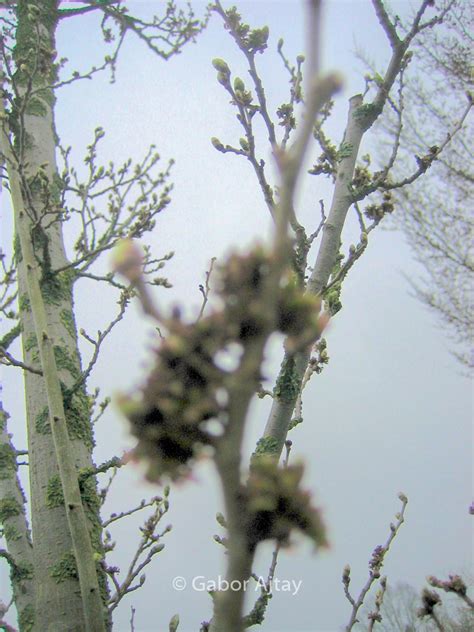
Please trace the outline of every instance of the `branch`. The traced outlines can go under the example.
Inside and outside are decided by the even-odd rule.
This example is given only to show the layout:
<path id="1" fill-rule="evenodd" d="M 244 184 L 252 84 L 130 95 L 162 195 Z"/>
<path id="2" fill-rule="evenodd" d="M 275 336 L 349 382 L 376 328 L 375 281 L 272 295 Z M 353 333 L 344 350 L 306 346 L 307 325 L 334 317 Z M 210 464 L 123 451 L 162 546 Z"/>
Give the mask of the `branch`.
<path id="1" fill-rule="evenodd" d="M 325 214 L 324 201 L 319 199 L 320 209 L 321 219 L 319 224 L 315 231 L 308 237 L 308 244 L 311 246 L 315 239 L 317 239 L 321 232 L 324 226 L 325 222 L 327 218 Z"/>
<path id="2" fill-rule="evenodd" d="M 316 262 L 307 285 L 307 293 L 314 295 L 320 295 L 330 277 L 340 246 L 340 238 L 348 210 L 351 204 L 351 197 L 349 187 L 351 182 L 357 154 L 363 132 L 354 113 L 362 102 L 362 97 L 358 95 L 351 98 L 348 116 L 348 121 L 344 138 L 351 147 L 351 152 L 338 163 L 338 174 L 330 211 L 322 229 L 322 239 Z M 294 408 L 309 359 L 310 354 L 308 350 L 296 355 L 294 359 L 290 358 L 291 354 L 286 353 L 279 376 L 279 381 L 286 372 L 291 372 L 298 385 L 293 394 L 286 393 L 274 398 L 271 411 L 263 435 L 263 441 L 271 440 L 274 452 L 280 454 L 284 444 L 292 417 Z"/>
<path id="3" fill-rule="evenodd" d="M 240 462 L 240 452 L 244 425 L 250 401 L 256 390 L 255 376 L 259 374 L 266 340 L 270 332 L 264 332 L 255 340 L 252 347 L 245 348 L 239 368 L 233 376 L 233 386 L 229 390 L 228 421 L 224 434 L 219 441 L 219 446 L 216 452 L 216 464 L 222 482 L 228 531 L 228 565 L 226 579 L 230 582 L 235 581 L 240 582 L 241 589 L 237 591 L 220 591 L 215 596 L 215 612 L 209 632 L 239 632 L 243 629 L 242 612 L 245 580 L 249 577 L 255 548 L 250 546 L 242 519 L 242 500 Z M 281 275 L 287 263 L 288 241 L 288 225 L 294 215 L 293 198 L 317 112 L 341 86 L 339 76 L 331 75 L 321 78 L 319 74 L 319 57 L 318 50 L 320 22 L 320 2 L 314 1 L 309 4 L 308 26 L 310 51 L 308 93 L 305 116 L 293 145 L 286 151 L 276 150 L 276 157 L 281 183 L 279 201 L 275 214 L 276 226 L 273 248 L 273 264 L 261 294 L 262 304 L 269 315 L 276 309 L 275 300 L 281 280 Z"/>
<path id="4" fill-rule="evenodd" d="M 117 514 L 113 513 L 108 519 L 102 522 L 102 527 L 105 529 L 111 524 L 115 522 L 140 511 L 147 507 L 155 505 L 161 503 L 162 498 L 157 496 L 148 501 L 142 500 L 139 505 L 133 508 Z"/>
<path id="5" fill-rule="evenodd" d="M 396 31 L 395 25 L 391 21 L 389 16 L 384 6 L 383 0 L 372 0 L 373 5 L 378 19 L 388 38 L 390 42 L 392 49 L 396 49 L 400 43 L 400 39 Z"/>
<path id="6" fill-rule="evenodd" d="M 130 628 L 130 632 L 134 632 L 135 631 L 134 620 L 136 611 L 134 607 L 132 606 L 131 605 L 131 609 Z"/>
<path id="7" fill-rule="evenodd" d="M 108 5 L 120 4 L 121 0 L 102 0 L 101 4 L 100 6 L 99 4 L 83 3 L 87 6 L 70 9 L 58 9 L 58 13 L 59 19 L 61 19 L 85 14 L 89 12 L 101 9 L 101 5 Z"/>
<path id="8" fill-rule="evenodd" d="M 81 376 L 70 389 L 71 394 L 76 392 L 87 380 L 95 365 L 98 359 L 101 346 L 105 339 L 110 333 L 117 323 L 122 320 L 130 299 L 129 293 L 126 289 L 122 294 L 118 302 L 120 307 L 117 315 L 109 324 L 104 331 L 98 331 L 96 340 L 87 335 L 83 329 L 80 330 L 81 335 L 94 346 L 94 351 L 86 369 L 82 372 Z"/>
<path id="9" fill-rule="evenodd" d="M 21 333 L 21 326 L 19 322 L 16 326 L 15 326 L 0 339 L 0 346 L 2 349 L 6 349 L 13 343 L 15 339 L 19 337 Z"/>
<path id="10" fill-rule="evenodd" d="M 87 478 L 94 477 L 98 474 L 105 473 L 109 470 L 113 468 L 115 472 L 119 468 L 124 464 L 123 459 L 117 457 L 113 457 L 100 465 L 95 467 L 91 467 L 85 468 L 80 471 L 79 478 L 79 483 L 82 484 Z"/>
<path id="11" fill-rule="evenodd" d="M 106 484 L 99 492 L 99 497 L 102 505 L 104 505 L 112 484 L 117 474 L 119 468 L 124 464 L 124 459 L 120 459 L 120 464 L 112 468 L 112 473 L 109 477 L 109 479 Z"/>
<path id="12" fill-rule="evenodd" d="M 154 16 L 148 21 L 140 19 L 129 14 L 124 6 L 113 7 L 113 3 L 89 2 L 90 6 L 101 10 L 104 14 L 104 24 L 108 20 L 112 20 L 121 33 L 133 32 L 142 40 L 153 53 L 166 60 L 172 56 L 180 53 L 183 46 L 190 41 L 195 41 L 196 36 L 206 27 L 208 19 L 208 13 L 202 22 L 196 20 L 193 10 L 189 4 L 187 15 L 182 9 L 178 9 L 174 1 L 169 1 L 164 17 Z M 166 46 L 167 50 L 162 47 Z"/>
<path id="13" fill-rule="evenodd" d="M 363 604 L 365 598 L 375 582 L 380 578 L 380 571 L 384 563 L 385 557 L 389 550 L 392 542 L 398 533 L 400 528 L 404 521 L 404 515 L 408 500 L 404 494 L 400 492 L 399 497 L 402 503 L 402 507 L 400 512 L 396 514 L 397 522 L 390 524 L 390 534 L 385 544 L 377 546 L 374 550 L 369 565 L 370 570 L 368 579 L 356 599 L 351 595 L 349 588 L 351 579 L 350 574 L 351 570 L 348 564 L 344 569 L 342 579 L 345 595 L 352 607 L 351 615 L 348 623 L 345 629 L 346 632 L 350 632 L 358 621 L 357 616 L 359 610 Z M 382 585 L 384 590 L 386 588 Z"/>
<path id="14" fill-rule="evenodd" d="M 296 126 L 296 121 L 294 115 L 294 109 L 296 104 L 303 101 L 302 90 L 302 83 L 303 77 L 301 69 L 304 59 L 304 55 L 298 55 L 296 62 L 296 67 L 291 66 L 283 51 L 283 46 L 284 42 L 281 38 L 278 43 L 277 51 L 283 62 L 285 68 L 290 75 L 290 102 L 281 106 L 278 110 L 277 114 L 281 120 L 280 125 L 284 127 L 284 135 L 280 145 L 281 149 L 285 149 L 290 137 L 292 131 Z"/>
<path id="15" fill-rule="evenodd" d="M 164 494 L 164 499 L 160 497 L 155 497 L 148 503 L 144 502 L 137 508 L 110 519 L 107 524 L 138 511 L 147 506 L 156 505 L 155 510 L 140 529 L 142 536 L 135 553 L 130 563 L 125 578 L 120 582 L 116 576 L 120 569 L 113 567 L 104 568 L 113 581 L 116 590 L 109 600 L 109 612 L 113 612 L 124 596 L 140 588 L 147 578 L 143 573 L 139 578 L 137 583 L 133 583 L 147 565 L 152 561 L 153 557 L 162 551 L 166 546 L 158 541 L 173 528 L 169 524 L 160 534 L 156 530 L 159 523 L 168 510 L 169 506 L 168 496 L 170 488 L 166 487 Z"/>
<path id="16" fill-rule="evenodd" d="M 467 104 L 460 118 L 454 126 L 451 131 L 447 133 L 444 140 L 439 146 L 435 146 L 431 152 L 425 156 L 421 157 L 415 156 L 418 164 L 418 169 L 409 176 L 397 182 L 383 182 L 377 184 L 384 190 L 392 190 L 401 188 L 411 184 L 427 171 L 452 140 L 455 135 L 461 130 L 473 106 L 473 98 L 469 96 Z"/>
<path id="17" fill-rule="evenodd" d="M 198 322 L 202 318 L 206 306 L 208 302 L 210 290 L 210 280 L 212 273 L 214 264 L 217 258 L 212 256 L 209 269 L 205 275 L 206 279 L 205 281 L 205 285 L 199 285 L 199 290 L 203 296 L 203 300 L 197 320 Z"/>
<path id="18" fill-rule="evenodd" d="M 342 232 L 349 209 L 357 198 L 352 191 L 352 183 L 356 161 L 362 139 L 366 131 L 371 128 L 382 112 L 390 90 L 397 76 L 403 67 L 405 53 L 409 44 L 417 32 L 415 26 L 403 41 L 394 49 L 383 80 L 372 103 L 364 104 L 362 95 L 355 95 L 349 101 L 348 120 L 341 145 L 348 150 L 341 153 L 337 162 L 334 190 L 330 210 L 322 230 L 322 237 L 315 264 L 307 284 L 307 293 L 313 295 L 321 295 L 330 278 L 339 254 Z M 309 352 L 306 350 L 293 357 L 286 352 L 277 383 L 289 378 L 295 386 L 291 392 L 286 392 L 281 396 L 274 397 L 273 403 L 261 442 L 271 445 L 273 454 L 280 454 L 286 437 L 302 382 L 309 360 Z"/>
<path id="19" fill-rule="evenodd" d="M 87 276 L 114 284 L 113 279 L 106 276 L 96 277 L 86 272 L 101 254 L 113 248 L 118 240 L 128 237 L 140 238 L 154 227 L 157 215 L 169 205 L 172 185 L 167 184 L 174 161 L 170 160 L 163 171 L 156 171 L 161 156 L 155 151 L 155 146 L 151 145 L 143 159 L 134 165 L 130 159 L 117 168 L 111 161 L 107 167 L 97 164 L 98 145 L 106 133 L 99 127 L 95 129 L 93 141 L 88 146 L 84 160 L 88 168 L 88 174 L 83 182 L 75 170 L 69 164 L 70 149 L 61 148 L 64 165 L 62 179 L 64 184 L 62 205 L 69 208 L 69 214 L 78 215 L 81 225 L 81 231 L 74 247 L 76 255 L 75 260 L 55 269 L 56 273 L 75 268 L 78 276 Z M 169 253 L 161 259 L 153 261 L 157 265 L 146 273 L 156 272 L 173 253 Z M 102 201 L 106 209 L 101 211 L 96 206 Z M 73 200 L 65 200 L 69 196 L 73 196 Z M 145 259 L 150 259 L 148 250 Z M 147 260 L 147 265 L 153 263 Z"/>
<path id="20" fill-rule="evenodd" d="M 387 578 L 382 576 L 380 583 L 381 589 L 376 593 L 375 604 L 375 610 L 369 613 L 368 616 L 369 621 L 368 632 L 373 632 L 376 623 L 380 623 L 382 620 L 381 610 L 386 592 L 387 586 Z"/>
<path id="21" fill-rule="evenodd" d="M 14 358 L 13 356 L 2 347 L 0 347 L 0 364 L 7 366 L 13 366 L 17 367 L 34 374 L 41 375 L 43 374 L 41 370 L 26 364 L 23 362 Z"/>
<path id="22" fill-rule="evenodd" d="M 235 22 L 231 19 L 230 15 L 235 16 L 235 11 L 230 10 L 229 12 L 224 11 L 220 1 L 217 0 L 214 6 L 214 10 L 221 16 L 224 21 L 225 26 L 246 58 L 249 66 L 249 73 L 253 82 L 257 96 L 259 105 L 258 110 L 263 120 L 267 130 L 270 144 L 274 150 L 277 144 L 275 134 L 274 126 L 269 115 L 266 100 L 265 92 L 255 64 L 255 56 L 257 52 L 263 52 L 266 47 L 266 40 L 268 37 L 268 28 L 265 37 L 265 33 L 264 29 L 256 29 L 249 34 L 256 34 L 256 40 L 260 40 L 253 46 L 248 35 L 242 35 L 242 30 L 235 27 Z M 257 36 L 259 30 L 262 37 Z"/>

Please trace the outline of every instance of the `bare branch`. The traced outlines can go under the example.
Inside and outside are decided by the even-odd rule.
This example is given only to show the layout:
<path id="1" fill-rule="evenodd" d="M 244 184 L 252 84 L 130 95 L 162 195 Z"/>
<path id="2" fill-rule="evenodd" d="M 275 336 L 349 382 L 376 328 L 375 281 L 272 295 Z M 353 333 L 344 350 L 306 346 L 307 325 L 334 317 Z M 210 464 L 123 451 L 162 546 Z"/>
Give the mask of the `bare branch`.
<path id="1" fill-rule="evenodd" d="M 382 577 L 380 581 L 380 589 L 377 593 L 375 599 L 375 610 L 374 610 L 368 614 L 369 624 L 368 628 L 368 632 L 373 632 L 376 623 L 382 621 L 381 609 L 386 591 L 387 587 L 387 577 Z"/>
<path id="2" fill-rule="evenodd" d="M 372 0 L 373 5 L 378 19 L 384 30 L 390 42 L 392 49 L 395 49 L 400 43 L 400 39 L 396 31 L 395 25 L 392 22 L 386 10 L 384 5 L 383 0 Z"/>
<path id="3" fill-rule="evenodd" d="M 210 288 L 210 280 L 212 273 L 214 264 L 217 258 L 212 256 L 209 269 L 205 275 L 206 278 L 204 287 L 203 285 L 199 285 L 199 290 L 203 296 L 203 300 L 197 320 L 198 321 L 200 320 L 204 313 L 205 308 L 207 304 L 209 298 Z"/>
<path id="4" fill-rule="evenodd" d="M 235 375 L 235 386 L 229 393 L 229 421 L 216 453 L 216 463 L 222 482 L 228 527 L 229 543 L 227 578 L 229 582 L 239 581 L 241 586 L 250 573 L 253 559 L 253 548 L 248 546 L 245 530 L 242 525 L 242 509 L 240 485 L 240 450 L 243 428 L 250 400 L 255 390 L 255 374 L 259 372 L 266 335 L 259 342 L 255 341 L 253 347 L 244 350 L 240 366 Z M 288 247 L 288 225 L 294 217 L 293 198 L 309 139 L 312 133 L 315 118 L 319 110 L 340 87 L 340 79 L 334 75 L 321 78 L 319 72 L 318 36 L 320 25 L 320 4 L 316 0 L 309 4 L 308 41 L 310 54 L 307 97 L 305 117 L 299 129 L 296 139 L 290 149 L 284 152 L 276 149 L 276 159 L 280 173 L 281 185 L 275 215 L 276 230 L 273 247 L 274 263 L 261 299 L 269 314 L 275 303 L 274 293 L 280 282 L 280 274 L 286 264 L 285 252 Z M 241 617 L 244 592 L 240 590 L 219 592 L 215 598 L 215 614 L 210 627 L 211 632 L 241 632 L 243 624 Z M 275 143 L 270 127 L 270 142 Z"/>
<path id="5" fill-rule="evenodd" d="M 119 581 L 117 577 L 119 569 L 112 567 L 105 567 L 106 571 L 113 581 L 116 590 L 109 600 L 109 612 L 113 611 L 125 596 L 141 587 L 145 581 L 145 574 L 141 575 L 136 583 L 134 583 L 144 568 L 152 561 L 153 557 L 162 551 L 165 545 L 160 542 L 161 538 L 172 529 L 171 525 L 167 526 L 161 533 L 157 532 L 157 526 L 168 510 L 169 506 L 168 498 L 169 488 L 165 488 L 165 498 L 155 497 L 148 503 L 143 502 L 139 507 L 109 519 L 108 524 L 142 509 L 146 507 L 155 505 L 155 509 L 140 529 L 142 536 L 123 580 Z"/>
<path id="6" fill-rule="evenodd" d="M 12 366 L 17 367 L 34 374 L 41 375 L 43 374 L 41 370 L 29 365 L 28 365 L 21 361 L 16 359 L 4 348 L 0 346 L 0 364 L 3 364 L 5 366 Z"/>
<path id="7" fill-rule="evenodd" d="M 399 497 L 402 503 L 401 511 L 396 516 L 398 522 L 390 524 L 390 534 L 385 544 L 375 548 L 369 563 L 369 576 L 365 584 L 362 588 L 357 598 L 353 597 L 349 589 L 351 580 L 350 573 L 350 565 L 344 568 L 342 579 L 345 595 L 352 607 L 350 618 L 345 630 L 346 632 L 350 632 L 358 621 L 357 616 L 359 610 L 363 604 L 366 597 L 373 585 L 380 577 L 380 572 L 386 556 L 394 539 L 398 533 L 400 528 L 404 521 L 404 515 L 408 500 L 404 494 L 400 492 Z"/>
<path id="8" fill-rule="evenodd" d="M 108 519 L 103 521 L 102 525 L 104 529 L 108 527 L 111 524 L 115 522 L 140 511 L 148 507 L 156 505 L 162 502 L 162 498 L 157 496 L 152 498 L 148 501 L 142 500 L 139 505 L 135 507 L 117 514 L 113 513 Z"/>
<path id="9" fill-rule="evenodd" d="M 111 332 L 112 330 L 123 318 L 130 299 L 129 292 L 124 290 L 118 302 L 119 306 L 119 310 L 117 315 L 109 324 L 104 331 L 98 331 L 96 340 L 87 335 L 83 329 L 80 330 L 81 335 L 93 345 L 94 351 L 86 369 L 83 372 L 81 376 L 74 384 L 69 391 L 72 393 L 76 392 L 87 380 L 91 373 L 98 359 L 101 346 L 105 339 Z"/>

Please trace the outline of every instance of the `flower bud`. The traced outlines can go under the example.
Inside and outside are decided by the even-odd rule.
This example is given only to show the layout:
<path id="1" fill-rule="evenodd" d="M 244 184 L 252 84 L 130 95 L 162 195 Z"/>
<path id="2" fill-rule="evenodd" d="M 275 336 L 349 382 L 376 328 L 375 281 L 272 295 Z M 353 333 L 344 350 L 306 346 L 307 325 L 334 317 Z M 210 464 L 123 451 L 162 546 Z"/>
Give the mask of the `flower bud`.
<path id="1" fill-rule="evenodd" d="M 119 241 L 115 247 L 112 254 L 112 269 L 121 274 L 132 283 L 138 281 L 141 277 L 143 273 L 144 254 L 142 249 L 138 243 L 132 239 L 126 238 Z"/>
<path id="2" fill-rule="evenodd" d="M 229 67 L 225 61 L 219 58 L 215 58 L 212 62 L 212 63 L 214 67 L 218 72 L 223 74 L 227 76 L 227 78 L 230 74 L 230 70 Z"/>
<path id="3" fill-rule="evenodd" d="M 224 148 L 224 146 L 218 138 L 214 137 L 212 137 L 211 140 L 212 145 L 219 151 L 222 151 Z"/>
<path id="4" fill-rule="evenodd" d="M 236 91 L 238 90 L 243 92 L 244 90 L 245 92 L 245 85 L 243 81 L 240 77 L 236 77 L 234 80 L 234 90 Z"/>
<path id="5" fill-rule="evenodd" d="M 248 152 L 249 150 L 249 144 L 247 140 L 245 138 L 241 137 L 239 141 L 241 147 L 244 151 Z"/>

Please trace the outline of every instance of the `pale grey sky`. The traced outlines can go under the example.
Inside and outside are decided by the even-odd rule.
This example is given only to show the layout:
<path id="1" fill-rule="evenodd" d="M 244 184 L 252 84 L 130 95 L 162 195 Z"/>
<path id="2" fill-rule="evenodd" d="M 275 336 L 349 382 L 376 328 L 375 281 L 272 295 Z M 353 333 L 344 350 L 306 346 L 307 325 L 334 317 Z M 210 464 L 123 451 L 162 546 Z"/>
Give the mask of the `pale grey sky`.
<path id="1" fill-rule="evenodd" d="M 379 230 L 371 236 L 370 246 L 345 283 L 342 299 L 344 307 L 332 323 L 327 335 L 330 365 L 308 385 L 304 400 L 305 422 L 291 433 L 294 459 L 303 458 L 307 464 L 306 484 L 323 508 L 329 529 L 331 550 L 315 557 L 304 540 L 281 554 L 276 576 L 282 580 L 303 581 L 297 596 L 279 593 L 271 600 L 263 629 L 267 632 L 334 632 L 347 624 L 350 608 L 344 599 L 340 577 L 344 564 L 352 565 L 354 588 L 365 582 L 371 550 L 387 539 L 388 527 L 400 505 L 397 494 L 401 489 L 410 498 L 405 523 L 384 568 L 391 582 L 404 580 L 420 588 L 426 575 L 459 572 L 472 566 L 472 518 L 467 514 L 472 490 L 471 386 L 449 353 L 449 339 L 432 315 L 411 297 L 404 275 L 413 276 L 420 272 L 401 234 Z M 198 289 L 212 255 L 221 259 L 232 244 L 243 248 L 257 237 L 269 237 L 269 217 L 249 165 L 235 156 L 218 154 L 209 143 L 211 135 L 233 144 L 242 136 L 223 88 L 217 83 L 211 59 L 222 56 L 235 74 L 246 78 L 245 64 L 215 16 L 204 34 L 180 56 L 165 63 L 153 57 L 140 42 L 130 38 L 119 61 L 116 84 L 110 85 L 105 75 L 64 88 L 58 95 L 57 128 L 64 145 L 71 145 L 78 164 L 97 124 L 106 130 L 101 157 L 118 163 L 130 156 L 138 159 L 153 142 L 165 159 L 174 157 L 172 205 L 160 216 L 150 242 L 158 255 L 173 250 L 177 253 L 165 271 L 174 288 L 156 293 L 164 304 L 181 302 L 195 310 L 201 305 Z M 130 605 L 136 607 L 136 632 L 163 632 L 175 611 L 181 615 L 180 632 L 196 631 L 211 614 L 211 600 L 205 592 L 190 589 L 173 591 L 172 577 L 216 579 L 224 569 L 222 550 L 211 537 L 220 530 L 213 516 L 222 508 L 219 488 L 211 462 L 198 467 L 195 481 L 171 490 L 169 521 L 175 528 L 166 539 L 166 547 L 147 571 L 146 586 L 126 598 L 114 616 L 116 632 L 129 631 Z M 347 87 L 338 98 L 330 130 L 337 145 L 341 140 L 349 96 L 364 89 L 362 64 L 353 54 L 360 48 L 383 69 L 390 51 L 368 0 L 326 2 L 323 44 L 324 67 L 342 71 Z M 288 99 L 287 78 L 275 53 L 277 38 L 283 37 L 289 58 L 303 52 L 303 14 L 299 1 L 237 2 L 245 19 L 253 26 L 270 26 L 270 50 L 258 60 L 272 107 Z M 105 396 L 140 383 L 151 328 L 135 305 L 108 341 L 88 387 L 100 386 Z M 93 15 L 64 23 L 58 36 L 58 50 L 71 61 L 72 69 L 98 62 L 103 47 Z M 78 325 L 91 332 L 103 327 L 113 307 L 113 295 L 85 282 L 77 287 Z M 101 462 L 133 445 L 124 422 L 113 408 L 97 426 L 96 462 Z M 140 470 L 130 466 L 121 470 L 106 507 L 113 512 L 161 491 L 143 482 Z M 11 415 L 10 427 L 20 447 L 24 445 L 21 375 L 4 369 L 4 405 Z M 311 230 L 319 223 L 318 199 L 329 201 L 330 186 L 310 177 L 299 195 L 298 213 Z M 113 531 L 118 541 L 113 563 L 125 568 L 139 534 L 132 518 Z M 268 401 L 257 401 L 248 424 L 245 449 L 249 455 L 265 424 Z M 280 341 L 273 342 L 266 370 L 275 376 L 280 360 Z M 129 8 L 142 12 L 160 9 L 161 2 L 128 2 Z M 271 557 L 271 546 L 260 552 L 256 571 L 264 573 Z M 357 238 L 356 226 L 351 224 L 344 235 L 347 245 Z M 402 16 L 410 10 L 410 2 L 393 3 Z M 8 577 L 2 566 L 0 597 L 4 595 Z M 363 151 L 377 143 L 373 133 Z M 195 2 L 196 12 L 203 11 L 204 3 Z"/>

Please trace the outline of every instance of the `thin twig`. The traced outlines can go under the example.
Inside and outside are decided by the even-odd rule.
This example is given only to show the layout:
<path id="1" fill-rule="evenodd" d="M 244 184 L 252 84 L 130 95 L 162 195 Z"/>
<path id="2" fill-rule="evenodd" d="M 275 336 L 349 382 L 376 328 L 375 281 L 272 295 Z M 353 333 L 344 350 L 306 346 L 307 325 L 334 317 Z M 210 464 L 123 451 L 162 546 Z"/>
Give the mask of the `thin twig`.
<path id="1" fill-rule="evenodd" d="M 7 366 L 12 366 L 20 368 L 31 373 L 39 375 L 43 375 L 41 370 L 26 364 L 23 362 L 14 358 L 7 350 L 0 346 L 0 364 Z"/>
<path id="2" fill-rule="evenodd" d="M 212 273 L 214 264 L 217 258 L 212 256 L 209 268 L 205 275 L 206 279 L 205 281 L 205 285 L 199 285 L 199 290 L 203 296 L 203 300 L 197 320 L 198 322 L 202 317 L 209 299 L 210 287 L 210 280 Z"/>
<path id="3" fill-rule="evenodd" d="M 345 628 L 345 632 L 350 632 L 358 621 L 357 616 L 359 610 L 363 604 L 366 597 L 373 585 L 380 577 L 380 571 L 383 565 L 385 557 L 389 550 L 392 543 L 404 521 L 404 515 L 408 500 L 404 494 L 400 492 L 399 497 L 402 503 L 401 511 L 396 516 L 398 522 L 390 524 L 390 534 L 385 544 L 374 549 L 369 565 L 370 570 L 368 579 L 356 599 L 351 595 L 349 588 L 351 579 L 350 576 L 350 567 L 346 566 L 344 570 L 342 580 L 344 588 L 344 593 L 352 608 L 349 622 Z"/>

